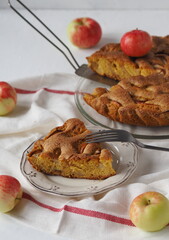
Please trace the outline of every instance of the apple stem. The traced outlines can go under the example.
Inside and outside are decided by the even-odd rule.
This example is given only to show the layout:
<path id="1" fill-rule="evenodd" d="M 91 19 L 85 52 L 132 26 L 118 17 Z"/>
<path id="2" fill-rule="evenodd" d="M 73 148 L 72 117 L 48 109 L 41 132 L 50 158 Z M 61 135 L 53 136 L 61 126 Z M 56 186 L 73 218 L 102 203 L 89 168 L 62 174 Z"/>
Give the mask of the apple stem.
<path id="1" fill-rule="evenodd" d="M 14 200 L 21 200 L 23 198 L 17 198 Z"/>

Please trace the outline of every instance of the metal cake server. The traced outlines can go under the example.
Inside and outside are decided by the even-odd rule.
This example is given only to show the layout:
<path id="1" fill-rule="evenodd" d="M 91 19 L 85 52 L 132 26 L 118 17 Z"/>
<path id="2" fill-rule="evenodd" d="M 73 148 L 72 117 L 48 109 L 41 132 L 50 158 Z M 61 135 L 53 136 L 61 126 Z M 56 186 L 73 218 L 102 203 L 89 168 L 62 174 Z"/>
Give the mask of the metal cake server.
<path id="1" fill-rule="evenodd" d="M 11 4 L 11 0 L 8 0 L 8 3 L 11 9 L 19 16 L 37 32 L 52 45 L 59 51 L 62 53 L 69 63 L 74 69 L 75 70 L 75 74 L 84 78 L 95 81 L 101 83 L 108 84 L 106 85 L 112 86 L 117 84 L 117 82 L 116 80 L 101 76 L 94 72 L 89 68 L 87 64 L 84 64 L 80 66 L 77 61 L 68 47 L 52 30 L 36 15 L 23 3 L 19 0 L 14 0 L 19 4 L 25 9 L 46 29 L 47 29 L 50 34 L 54 36 L 57 41 L 60 42 L 67 52 L 68 53 L 66 53 L 45 35 L 36 27 L 26 18 Z"/>

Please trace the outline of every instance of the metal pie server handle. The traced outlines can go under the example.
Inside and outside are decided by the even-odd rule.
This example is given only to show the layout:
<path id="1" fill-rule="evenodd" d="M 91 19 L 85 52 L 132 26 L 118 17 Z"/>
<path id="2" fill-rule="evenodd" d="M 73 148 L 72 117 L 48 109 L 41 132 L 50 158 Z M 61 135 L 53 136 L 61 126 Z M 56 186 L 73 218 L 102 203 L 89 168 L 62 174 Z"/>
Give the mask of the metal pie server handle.
<path id="1" fill-rule="evenodd" d="M 19 0 L 14 0 L 18 3 L 34 17 L 45 29 L 47 29 L 50 34 L 55 37 L 56 40 L 61 43 L 61 44 L 65 49 L 68 53 L 68 54 L 66 53 L 51 40 L 44 34 L 35 26 L 25 17 L 11 4 L 11 0 L 8 0 L 8 4 L 13 11 L 20 17 L 30 26 L 45 39 L 58 50 L 61 52 L 70 64 L 75 70 L 80 67 L 72 53 L 66 44 L 50 29 L 40 18 L 36 15 L 23 3 Z"/>
<path id="2" fill-rule="evenodd" d="M 45 39 L 53 46 L 62 53 L 72 67 L 74 68 L 75 72 L 77 75 L 87 79 L 93 80 L 100 83 L 103 83 L 110 86 L 117 84 L 117 81 L 110 79 L 106 77 L 101 76 L 96 73 L 93 72 L 87 65 L 88 64 L 84 64 L 81 66 L 79 66 L 79 65 L 72 53 L 68 47 L 52 30 L 36 15 L 21 1 L 19 0 L 14 0 L 19 4 L 31 14 L 44 28 L 48 30 L 48 32 L 54 36 L 57 41 L 61 43 L 61 44 L 67 52 L 67 53 L 64 51 L 59 47 L 45 35 L 36 27 L 25 17 L 11 4 L 11 0 L 8 0 L 8 3 L 11 9 L 29 25 Z"/>

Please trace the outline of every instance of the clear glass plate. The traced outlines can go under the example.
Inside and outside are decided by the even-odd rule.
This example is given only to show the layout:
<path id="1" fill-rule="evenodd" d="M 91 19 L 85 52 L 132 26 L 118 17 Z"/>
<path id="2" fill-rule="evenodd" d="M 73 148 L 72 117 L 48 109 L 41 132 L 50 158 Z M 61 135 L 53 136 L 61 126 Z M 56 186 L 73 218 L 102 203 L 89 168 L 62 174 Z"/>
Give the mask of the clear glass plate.
<path id="1" fill-rule="evenodd" d="M 105 117 L 98 113 L 85 102 L 83 98 L 84 93 L 91 93 L 96 87 L 100 87 L 109 88 L 108 86 L 104 84 L 98 83 L 97 82 L 82 78 L 79 77 L 78 82 L 78 83 L 75 95 L 75 102 L 81 114 L 90 122 L 95 125 L 101 126 L 102 127 L 112 129 L 110 128 L 122 129 L 126 130 L 133 134 L 136 138 L 149 139 L 169 139 L 169 127 L 145 127 L 133 126 L 116 122 L 112 120 Z"/>
<path id="2" fill-rule="evenodd" d="M 34 141 L 23 153 L 20 165 L 21 172 L 26 178 L 32 186 L 39 190 L 49 193 L 62 196 L 71 196 L 75 197 L 80 196 L 91 195 L 101 193 L 112 189 L 127 181 L 136 169 L 138 162 L 138 156 L 137 148 L 134 144 L 130 143 L 122 143 L 118 142 L 109 143 L 104 145 L 112 152 L 113 156 L 113 166 L 116 170 L 117 174 L 104 180 L 97 180 L 75 179 L 67 178 L 59 176 L 53 176 L 47 175 L 38 171 L 34 169 L 27 159 L 27 153 L 33 148 Z"/>

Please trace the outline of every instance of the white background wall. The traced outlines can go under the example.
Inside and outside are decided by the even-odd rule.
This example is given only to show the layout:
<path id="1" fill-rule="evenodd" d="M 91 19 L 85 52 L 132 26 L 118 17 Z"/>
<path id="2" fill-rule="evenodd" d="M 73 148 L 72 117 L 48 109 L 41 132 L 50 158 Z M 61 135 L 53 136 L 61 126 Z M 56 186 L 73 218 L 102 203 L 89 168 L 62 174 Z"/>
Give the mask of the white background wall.
<path id="1" fill-rule="evenodd" d="M 31 8 L 37 8 L 41 9 L 46 8 L 52 9 L 50 8 L 57 9 L 70 9 L 74 8 L 78 9 L 160 9 L 169 9 L 169 0 L 21 0 Z M 0 8 L 8 8 L 8 0 L 0 0 Z M 16 0 L 10 0 L 12 4 L 16 4 Z"/>

